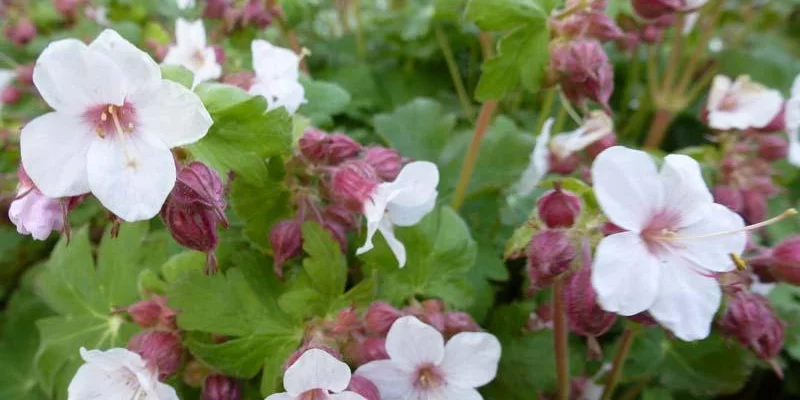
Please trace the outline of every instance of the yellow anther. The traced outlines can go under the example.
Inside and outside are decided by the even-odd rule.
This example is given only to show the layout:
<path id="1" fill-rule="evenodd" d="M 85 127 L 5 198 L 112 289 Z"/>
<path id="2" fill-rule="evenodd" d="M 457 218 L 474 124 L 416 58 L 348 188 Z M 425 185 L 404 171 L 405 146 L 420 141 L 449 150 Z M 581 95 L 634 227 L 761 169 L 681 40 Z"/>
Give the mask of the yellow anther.
<path id="1" fill-rule="evenodd" d="M 738 255 L 734 253 L 730 253 L 729 256 L 731 260 L 732 260 L 738 271 L 743 271 L 747 270 L 747 265 L 745 261 Z"/>

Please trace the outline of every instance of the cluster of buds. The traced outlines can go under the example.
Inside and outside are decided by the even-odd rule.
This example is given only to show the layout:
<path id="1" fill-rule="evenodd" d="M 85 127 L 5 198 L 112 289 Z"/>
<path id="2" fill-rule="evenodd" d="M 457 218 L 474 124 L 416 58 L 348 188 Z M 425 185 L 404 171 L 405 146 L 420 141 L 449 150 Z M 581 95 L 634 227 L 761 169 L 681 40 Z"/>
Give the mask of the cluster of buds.
<path id="1" fill-rule="evenodd" d="M 276 0 L 247 0 L 244 2 L 235 2 L 231 0 L 208 0 L 203 14 L 204 18 L 220 19 L 224 21 L 226 28 L 230 31 L 237 29 L 243 29 L 251 26 L 261 29 L 268 27 L 272 22 L 275 17 L 279 17 L 281 12 L 275 1 Z"/>
<path id="2" fill-rule="evenodd" d="M 158 371 L 159 380 L 164 380 L 176 373 L 182 364 L 184 353 L 180 332 L 176 323 L 176 317 L 177 311 L 168 307 L 166 298 L 159 296 L 152 296 L 151 298 L 136 303 L 122 310 L 128 314 L 134 322 L 144 330 L 131 338 L 128 343 L 128 349 L 140 355 L 148 364 L 152 368 Z"/>
<path id="3" fill-rule="evenodd" d="M 178 171 L 176 184 L 161 211 L 162 219 L 175 240 L 180 244 L 190 249 L 207 253 L 207 272 L 214 272 L 217 268 L 215 251 L 219 243 L 218 230 L 218 224 L 227 228 L 228 223 L 225 211 L 227 204 L 225 198 L 225 188 L 218 173 L 201 162 L 192 162 Z"/>
<path id="4" fill-rule="evenodd" d="M 634 10 L 639 17 L 648 20 L 655 20 L 667 17 L 674 17 L 680 13 L 688 13 L 695 12 L 705 4 L 708 0 L 632 0 L 632 5 Z"/>
<path id="5" fill-rule="evenodd" d="M 651 44 L 659 43 L 663 40 L 665 31 L 669 28 L 675 25 L 677 18 L 672 14 L 668 14 L 657 18 L 643 20 L 620 14 L 618 23 L 623 32 L 622 36 L 615 40 L 615 44 L 623 51 L 632 52 L 642 43 Z"/>
<path id="6" fill-rule="evenodd" d="M 614 87 L 613 68 L 603 47 L 603 42 L 621 39 L 624 35 L 621 29 L 605 13 L 608 1 L 600 0 L 570 0 L 563 11 L 554 14 L 549 21 L 555 35 L 550 44 L 551 57 L 548 80 L 554 84 L 558 83 L 572 103 L 584 107 L 588 100 L 597 103 L 610 113 L 608 102 Z"/>
<path id="7" fill-rule="evenodd" d="M 218 374 L 211 374 L 206 377 L 203 384 L 202 400 L 240 400 L 242 397 L 242 389 L 240 384 L 235 378 Z"/>
<path id="8" fill-rule="evenodd" d="M 88 4 L 88 0 L 53 0 L 53 4 L 55 9 L 62 17 L 68 21 L 74 21 L 80 13 L 83 7 Z"/>
<path id="9" fill-rule="evenodd" d="M 276 273 L 282 277 L 283 264 L 302 253 L 301 224 L 306 221 L 315 221 L 328 231 L 339 243 L 343 251 L 347 248 L 346 234 L 358 228 L 360 215 L 363 211 L 363 204 L 368 200 L 380 183 L 393 180 L 397 177 L 405 161 L 395 150 L 382 147 L 363 147 L 347 135 L 340 133 L 329 134 L 315 129 L 308 129 L 298 141 L 296 154 L 288 164 L 287 182 L 294 194 L 297 213 L 293 218 L 281 221 L 274 225 L 270 233 L 270 241 L 273 251 Z"/>
<path id="10" fill-rule="evenodd" d="M 773 182 L 773 172 L 772 163 L 786 155 L 786 143 L 780 138 L 772 136 L 754 135 L 738 136 L 738 142 L 730 148 L 721 163 L 719 183 L 712 189 L 716 202 L 725 205 L 742 216 L 749 223 L 757 223 L 765 219 L 768 213 L 766 201 L 778 194 L 778 188 Z"/>
<path id="11" fill-rule="evenodd" d="M 73 209 L 83 200 L 84 196 L 79 196 L 57 199 L 47 197 L 40 191 L 28 176 L 20 164 L 18 171 L 19 183 L 16 196 L 9 207 L 9 219 L 16 226 L 19 233 L 26 235 L 30 234 L 35 240 L 46 240 L 53 231 L 62 232 L 69 237 L 68 213 Z"/>
<path id="12" fill-rule="evenodd" d="M 723 333 L 732 337 L 748 348 L 761 359 L 769 361 L 777 357 L 783 347 L 785 324 L 776 316 L 769 303 L 768 299 L 761 295 L 743 291 L 735 294 L 729 299 L 728 306 L 719 323 L 721 329 Z"/>
<path id="13" fill-rule="evenodd" d="M 800 236 L 792 236 L 782 241 L 771 248 L 757 248 L 752 256 L 747 257 L 747 261 L 751 265 L 761 281 L 779 281 L 788 283 L 794 285 L 800 285 Z"/>

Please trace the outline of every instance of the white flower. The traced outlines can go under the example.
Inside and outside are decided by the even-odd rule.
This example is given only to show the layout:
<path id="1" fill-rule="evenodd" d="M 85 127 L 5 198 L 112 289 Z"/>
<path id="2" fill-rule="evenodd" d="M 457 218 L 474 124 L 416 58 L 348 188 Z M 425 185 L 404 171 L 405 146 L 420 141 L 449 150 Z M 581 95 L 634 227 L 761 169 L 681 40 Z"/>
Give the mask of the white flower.
<path id="1" fill-rule="evenodd" d="M 783 98 L 779 91 L 770 89 L 751 81 L 748 76 L 739 76 L 734 83 L 727 76 L 719 75 L 714 78 L 706 107 L 708 123 L 711 128 L 722 130 L 736 129 L 741 130 L 753 128 L 762 128 L 768 125 L 780 112 L 783 105 Z"/>
<path id="2" fill-rule="evenodd" d="M 662 325 L 669 329 L 678 337 L 687 341 L 705 338 L 709 333 L 711 321 L 720 304 L 721 290 L 713 274 L 733 270 L 734 266 L 728 254 L 740 254 L 745 247 L 746 237 L 741 217 L 726 207 L 715 203 L 702 177 L 699 164 L 685 155 L 666 156 L 660 174 L 648 153 L 617 146 L 606 150 L 597 157 L 592 167 L 592 177 L 595 195 L 601 208 L 610 221 L 627 231 L 605 237 L 597 247 L 593 266 L 592 283 L 602 309 L 627 316 L 647 311 Z"/>
<path id="3" fill-rule="evenodd" d="M 194 8 L 196 4 L 196 0 L 176 0 L 179 9 L 183 10 L 191 8 Z"/>
<path id="4" fill-rule="evenodd" d="M 485 385 L 492 381 L 496 375 L 501 352 L 501 344 L 492 334 L 481 332 L 466 332 L 455 335 L 445 344 L 442 334 L 432 327 L 421 322 L 416 317 L 408 316 L 399 319 L 392 325 L 386 340 L 386 350 L 390 359 L 370 362 L 360 367 L 355 374 L 369 379 L 378 387 L 382 400 L 482 400 L 482 396 L 475 388 Z"/>
<path id="5" fill-rule="evenodd" d="M 158 374 L 156 370 L 147 367 L 146 362 L 137 354 L 122 348 L 116 348 L 105 351 L 80 349 L 80 354 L 86 363 L 80 367 L 70 383 L 68 389 L 68 400 L 93 400 L 97 399 L 116 400 L 129 400 L 133 399 L 150 400 L 178 400 L 178 396 L 173 388 L 158 381 Z"/>
<path id="6" fill-rule="evenodd" d="M 264 96 L 268 100 L 269 111 L 283 106 L 289 113 L 294 114 L 305 101 L 305 90 L 298 80 L 300 57 L 291 50 L 275 46 L 264 40 L 254 40 L 251 45 L 253 65 L 256 76 L 255 81 L 250 90 L 251 94 Z"/>
<path id="7" fill-rule="evenodd" d="M 789 144 L 788 154 L 787 158 L 790 163 L 795 166 L 800 166 L 800 134 L 800 74 L 795 79 L 791 91 L 791 95 L 785 105 L 785 123 Z"/>
<path id="8" fill-rule="evenodd" d="M 36 118 L 24 127 L 21 134 L 21 153 L 23 166 L 37 187 L 48 197 L 55 198 L 81 195 L 90 192 L 109 210 L 126 221 L 146 220 L 157 214 L 175 183 L 176 177 L 175 163 L 170 148 L 196 142 L 206 134 L 213 121 L 197 95 L 177 83 L 162 79 L 159 67 L 148 55 L 128 42 L 113 30 L 106 30 L 89 46 L 77 40 L 69 39 L 53 42 L 43 52 L 37 61 L 33 76 L 36 87 L 43 98 L 55 111 Z"/>
<path id="9" fill-rule="evenodd" d="M 394 226 L 411 226 L 417 224 L 422 218 L 434 209 L 438 193 L 436 189 L 439 181 L 439 171 L 435 164 L 423 161 L 417 161 L 408 164 L 401 170 L 394 182 L 388 182 L 380 184 L 371 197 L 364 205 L 364 211 L 367 221 L 367 235 L 365 244 L 357 250 L 356 254 L 360 255 L 369 251 L 373 248 L 373 236 L 379 230 L 396 257 L 401 268 L 406 265 L 406 253 L 405 246 L 394 236 Z"/>
<path id="10" fill-rule="evenodd" d="M 307 399 L 322 400 L 365 400 L 361 395 L 350 391 L 345 391 L 351 379 L 351 371 L 347 364 L 340 361 L 325 351 L 318 349 L 311 349 L 303 353 L 299 359 L 286 370 L 283 381 L 285 392 L 270 395 L 265 400 L 303 400 Z"/>
<path id="11" fill-rule="evenodd" d="M 546 175 L 549 169 L 549 151 L 548 146 L 550 141 L 552 126 L 554 122 L 553 118 L 549 118 L 545 122 L 540 133 L 537 138 L 529 158 L 529 163 L 519 180 L 513 187 L 510 201 L 513 202 L 531 193 Z"/>
<path id="12" fill-rule="evenodd" d="M 216 58 L 216 53 L 214 49 L 207 45 L 205 28 L 202 20 L 191 22 L 179 18 L 176 22 L 176 27 L 175 31 L 176 41 L 175 45 L 170 47 L 164 59 L 163 64 L 168 65 L 179 65 L 188 69 L 194 73 L 194 79 L 193 86 L 205 81 L 217 79 L 222 75 L 222 68 Z"/>

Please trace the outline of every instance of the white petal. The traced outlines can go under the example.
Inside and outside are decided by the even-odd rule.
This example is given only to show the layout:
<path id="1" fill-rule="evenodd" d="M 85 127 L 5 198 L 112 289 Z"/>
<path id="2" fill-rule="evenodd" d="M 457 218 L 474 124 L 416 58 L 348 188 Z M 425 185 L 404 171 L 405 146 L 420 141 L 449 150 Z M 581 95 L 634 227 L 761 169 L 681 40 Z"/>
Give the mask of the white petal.
<path id="1" fill-rule="evenodd" d="M 340 361 L 325 351 L 318 349 L 310 349 L 303 354 L 286 372 L 284 376 L 284 387 L 290 395 L 296 396 L 313 389 L 321 389 L 334 392 L 341 392 L 348 386 L 351 376 L 350 369 L 348 365 Z"/>
<path id="2" fill-rule="evenodd" d="M 642 151 L 634 150 L 620 146 L 616 146 L 607 149 L 597 156 L 592 166 L 592 175 L 594 192 L 600 206 L 607 217 L 615 224 L 625 229 L 637 231 L 644 227 L 654 213 L 662 209 L 662 190 L 655 164 L 648 154 Z"/>
<path id="3" fill-rule="evenodd" d="M 109 104 L 122 105 L 127 91 L 126 78 L 122 70 L 112 59 L 74 39 L 66 39 L 50 43 L 37 60 L 33 74 L 34 84 L 42 97 L 54 110 L 75 115 L 81 115 L 93 106 Z"/>
<path id="4" fill-rule="evenodd" d="M 403 167 L 394 182 L 387 184 L 391 189 L 398 192 L 391 201 L 391 204 L 403 207 L 416 207 L 428 203 L 431 197 L 435 195 L 439 180 L 439 173 L 438 168 L 435 164 L 425 161 L 416 161 L 410 163 Z"/>
<path id="5" fill-rule="evenodd" d="M 438 192 L 434 191 L 428 201 L 418 205 L 410 206 L 405 206 L 392 202 L 388 206 L 387 212 L 392 224 L 399 226 L 411 226 L 415 225 L 435 208 Z"/>
<path id="6" fill-rule="evenodd" d="M 175 35 L 178 46 L 187 48 L 202 49 L 206 47 L 206 33 L 202 19 L 191 22 L 179 17 L 176 21 Z"/>
<path id="7" fill-rule="evenodd" d="M 402 268 L 405 266 L 407 259 L 407 253 L 404 244 L 397 239 L 394 233 L 394 229 L 390 221 L 383 219 L 379 227 L 379 230 L 398 261 L 399 267 Z"/>
<path id="8" fill-rule="evenodd" d="M 785 123 L 788 131 L 797 131 L 800 127 L 800 95 L 791 98 L 786 102 L 785 109 Z"/>
<path id="9" fill-rule="evenodd" d="M 259 80 L 266 82 L 283 79 L 296 81 L 299 77 L 299 68 L 300 57 L 290 49 L 275 46 L 268 42 L 263 40 L 254 40 L 251 44 L 253 63 L 254 70 Z"/>
<path id="10" fill-rule="evenodd" d="M 112 374 L 94 364 L 85 364 L 80 367 L 70 383 L 68 387 L 68 400 L 108 399 L 111 400 L 128 400 L 134 398 L 140 386 L 134 386 L 128 385 L 126 381 L 119 376 Z"/>
<path id="11" fill-rule="evenodd" d="M 721 298 L 721 290 L 716 279 L 699 274 L 679 258 L 676 258 L 661 270 L 661 281 L 659 291 L 654 303 L 649 309 L 650 314 L 663 326 L 670 330 L 679 338 L 686 341 L 700 340 L 708 336 L 714 315 L 719 307 Z"/>
<path id="12" fill-rule="evenodd" d="M 748 114 L 750 118 L 748 127 L 758 128 L 762 128 L 768 125 L 780 112 L 784 102 L 783 98 L 780 92 L 776 90 L 764 90 L 763 92 L 753 95 L 742 96 L 741 101 L 740 109 Z"/>
<path id="13" fill-rule="evenodd" d="M 701 272 L 713 271 L 718 272 L 732 271 L 735 267 L 730 257 L 731 253 L 739 255 L 744 251 L 748 235 L 742 230 L 745 225 L 740 215 L 732 211 L 728 207 L 718 204 L 714 204 L 706 209 L 706 215 L 694 224 L 686 227 L 676 232 L 679 237 L 684 236 L 688 238 L 676 241 L 673 250 L 673 254 L 684 259 Z M 696 237 L 708 234 L 739 231 L 735 233 L 705 237 Z"/>
<path id="14" fill-rule="evenodd" d="M 80 367 L 70 383 L 68 390 L 68 400 L 104 399 L 115 400 L 128 400 L 139 395 L 148 394 L 150 389 L 154 387 L 157 381 L 152 373 L 147 368 L 144 361 L 136 354 L 121 348 L 117 348 L 104 351 L 81 348 L 80 353 L 86 364 Z M 177 397 L 164 397 L 156 400 L 168 400 L 177 399 Z M 131 382 L 131 378 L 136 380 Z"/>
<path id="15" fill-rule="evenodd" d="M 385 184 L 381 184 L 369 200 L 364 203 L 364 214 L 367 220 L 367 232 L 365 242 L 363 246 L 356 250 L 357 255 L 363 254 L 374 248 L 373 241 L 373 237 L 378 230 L 383 220 L 390 197 L 394 193 L 390 193 Z"/>
<path id="16" fill-rule="evenodd" d="M 289 79 L 281 79 L 268 81 L 264 81 L 259 78 L 258 82 L 250 88 L 250 94 L 263 96 L 267 99 L 269 111 L 282 107 L 286 109 L 290 114 L 294 114 L 305 101 L 305 89 L 297 80 Z"/>
<path id="17" fill-rule="evenodd" d="M 636 232 L 624 232 L 608 236 L 601 241 L 596 250 L 591 279 L 593 287 L 597 293 L 599 303 L 604 310 L 628 316 L 642 312 L 652 305 L 658 289 L 661 267 L 658 259 L 648 251 L 647 246 Z"/>
<path id="18" fill-rule="evenodd" d="M 684 155 L 669 155 L 664 160 L 660 176 L 663 187 L 664 207 L 680 215 L 680 226 L 685 226 L 693 224 L 707 215 L 706 209 L 713 203 L 713 198 L 702 176 L 700 165 L 693 159 Z"/>
<path id="19" fill-rule="evenodd" d="M 157 382 L 156 385 L 156 393 L 158 397 L 158 400 L 180 400 L 174 388 L 171 386 L 163 383 Z"/>
<path id="20" fill-rule="evenodd" d="M 81 357 L 85 362 L 96 365 L 100 368 L 106 370 L 114 370 L 123 367 L 131 368 L 134 372 L 147 368 L 143 359 L 137 354 L 122 348 L 113 348 L 105 351 L 97 350 L 88 350 L 84 348 L 79 349 Z"/>
<path id="21" fill-rule="evenodd" d="M 447 343 L 445 347 L 445 356 L 440 366 L 444 372 L 447 382 L 461 387 L 474 388 L 488 384 L 495 378 L 501 353 L 501 345 L 495 336 L 488 333 L 478 332 L 464 332 L 453 336 Z"/>
<path id="22" fill-rule="evenodd" d="M 284 393 L 279 393 L 273 394 L 267 397 L 265 400 L 295 400 L 298 398 L 287 393 L 283 392 Z"/>
<path id="23" fill-rule="evenodd" d="M 346 391 L 338 394 L 332 394 L 328 396 L 328 400 L 367 400 L 362 396 L 355 392 L 350 391 Z"/>
<path id="24" fill-rule="evenodd" d="M 800 166 L 800 138 L 797 136 L 800 135 L 800 129 L 788 130 L 787 133 L 789 140 L 789 146 L 787 158 L 790 163 L 795 166 Z"/>
<path id="25" fill-rule="evenodd" d="M 114 61 L 123 73 L 125 77 L 129 91 L 136 88 L 152 84 L 161 80 L 161 71 L 156 62 L 145 52 L 139 49 L 121 36 L 115 31 L 110 29 L 106 29 L 88 46 L 93 50 L 105 55 Z"/>
<path id="26" fill-rule="evenodd" d="M 429 393 L 427 397 L 421 397 L 418 399 L 454 400 L 483 400 L 483 398 L 477 390 L 470 388 L 462 387 L 454 385 L 449 385 L 447 386 L 443 386 Z"/>
<path id="27" fill-rule="evenodd" d="M 27 173 L 42 192 L 48 197 L 55 198 L 79 195 L 90 191 L 88 180 L 87 165 L 87 155 L 91 142 L 98 136 L 78 117 L 67 115 L 57 112 L 53 112 L 41 116 L 26 124 L 21 132 L 20 141 L 22 163 Z"/>
<path id="28" fill-rule="evenodd" d="M 422 365 L 429 364 L 438 365 L 444 357 L 444 340 L 442 334 L 429 325 L 423 323 L 413 316 L 408 316 L 398 319 L 390 329 L 386 341 L 386 350 L 392 361 L 401 368 L 410 370 Z"/>
<path id="29" fill-rule="evenodd" d="M 158 214 L 167 196 L 175 184 L 176 177 L 175 164 L 172 154 L 164 144 L 145 131 L 137 131 L 124 137 L 124 141 L 120 141 L 118 137 L 108 136 L 104 139 L 95 139 L 92 143 L 88 156 L 88 174 L 91 191 L 107 209 L 124 220 L 130 222 L 149 219 Z"/>
<path id="30" fill-rule="evenodd" d="M 398 364 L 391 360 L 381 360 L 377 361 L 373 361 L 363 365 L 356 370 L 355 374 L 367 378 L 375 384 L 379 391 L 382 400 L 403 400 L 407 399 L 407 395 L 413 391 L 413 381 L 417 378 L 413 375 L 416 371 L 400 368 Z"/>
<path id="31" fill-rule="evenodd" d="M 717 110 L 719 108 L 719 104 L 731 88 L 733 83 L 729 77 L 722 75 L 717 75 L 713 79 L 707 102 L 707 107 L 709 111 Z"/>
<path id="32" fill-rule="evenodd" d="M 159 139 L 169 148 L 177 147 L 196 142 L 205 136 L 213 122 L 208 112 L 199 97 L 193 92 L 175 82 L 164 80 L 157 84 L 142 88 L 131 94 L 130 99 L 137 112 L 137 130 L 144 130 L 154 135 Z"/>
<path id="33" fill-rule="evenodd" d="M 33 189 L 23 197 L 15 200 L 10 204 L 8 213 L 10 221 L 17 227 L 17 231 L 21 234 L 30 234 L 35 240 L 45 240 L 54 231 L 60 231 L 63 227 L 63 218 L 60 200 L 46 197 L 39 190 Z"/>

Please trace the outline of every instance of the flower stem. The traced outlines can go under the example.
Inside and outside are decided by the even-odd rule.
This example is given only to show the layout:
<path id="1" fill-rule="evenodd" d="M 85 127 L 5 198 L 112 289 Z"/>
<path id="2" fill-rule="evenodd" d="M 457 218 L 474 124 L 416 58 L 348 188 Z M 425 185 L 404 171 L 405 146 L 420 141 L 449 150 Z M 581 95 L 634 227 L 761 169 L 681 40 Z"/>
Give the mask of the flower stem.
<path id="1" fill-rule="evenodd" d="M 660 147 L 666 135 L 668 129 L 673 118 L 673 114 L 670 110 L 664 109 L 657 109 L 656 113 L 645 141 L 644 147 L 647 149 L 656 149 Z"/>
<path id="2" fill-rule="evenodd" d="M 463 204 L 466 194 L 467 188 L 471 179 L 478 156 L 482 140 L 488 128 L 497 105 L 497 100 L 488 100 L 482 105 L 473 135 L 472 140 L 467 151 L 464 163 L 461 170 L 452 203 L 452 207 L 456 210 L 459 210 Z"/>
<path id="3" fill-rule="evenodd" d="M 688 86 L 696 71 L 696 66 L 705 53 L 710 39 L 717 21 L 722 13 L 725 1 L 719 0 L 707 4 L 710 16 L 701 16 L 700 20 L 704 23 L 702 31 L 688 62 L 683 69 L 684 71 L 679 82 L 676 87 L 677 93 L 683 93 Z"/>
<path id="4" fill-rule="evenodd" d="M 534 132 L 539 135 L 545 122 L 550 116 L 553 106 L 555 102 L 555 99 L 557 88 L 553 87 L 548 89 L 545 95 L 544 101 L 537 120 L 536 127 Z"/>
<path id="5" fill-rule="evenodd" d="M 661 90 L 668 91 L 673 87 L 673 82 L 676 75 L 680 58 L 682 52 L 684 35 L 683 37 L 684 17 L 682 14 L 678 14 L 678 19 L 674 29 L 673 30 L 673 35 L 667 67 L 664 74 Z"/>
<path id="6" fill-rule="evenodd" d="M 621 377 L 622 373 L 622 368 L 630 350 L 635 334 L 634 330 L 631 326 L 627 326 L 620 340 L 619 346 L 614 357 L 612 368 L 607 381 L 602 395 L 601 400 L 610 400 Z"/>
<path id="7" fill-rule="evenodd" d="M 366 60 L 366 42 L 363 30 L 363 23 L 361 9 L 361 0 L 353 0 L 353 5 L 355 14 L 356 26 L 356 35 L 358 54 L 361 60 Z"/>
<path id="8" fill-rule="evenodd" d="M 463 80 L 453 54 L 452 49 L 446 35 L 441 26 L 437 24 L 435 27 L 435 32 L 438 43 L 441 49 L 446 62 L 458 97 L 465 115 L 470 121 L 474 121 L 474 111 L 469 96 L 463 83 Z"/>
<path id="9" fill-rule="evenodd" d="M 558 394 L 557 398 L 560 400 L 568 400 L 570 393 L 569 358 L 568 351 L 568 331 L 565 306 L 564 301 L 564 287 L 565 283 L 563 279 L 558 279 L 554 284 L 553 290 L 554 338 Z"/>

